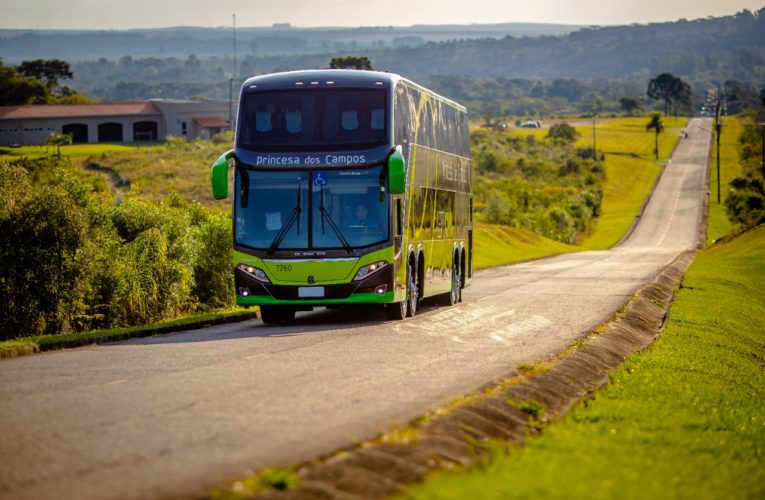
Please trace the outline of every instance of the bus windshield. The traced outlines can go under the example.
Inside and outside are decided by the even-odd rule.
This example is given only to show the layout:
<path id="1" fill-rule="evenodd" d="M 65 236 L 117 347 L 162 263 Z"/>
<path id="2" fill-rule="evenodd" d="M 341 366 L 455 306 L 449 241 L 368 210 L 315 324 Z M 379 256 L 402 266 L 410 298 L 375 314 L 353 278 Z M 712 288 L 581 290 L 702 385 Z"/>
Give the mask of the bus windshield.
<path id="1" fill-rule="evenodd" d="M 388 196 L 381 196 L 381 185 L 385 187 L 385 171 L 381 165 L 368 168 L 307 171 L 273 171 L 238 169 L 236 177 L 235 224 L 236 244 L 273 253 L 277 250 L 340 249 L 362 248 L 388 241 Z"/>
<path id="2" fill-rule="evenodd" d="M 387 143 L 386 91 L 382 89 L 292 89 L 273 91 L 257 91 L 244 94 L 240 112 L 238 146 L 245 149 L 264 152 L 357 150 L 375 147 Z"/>

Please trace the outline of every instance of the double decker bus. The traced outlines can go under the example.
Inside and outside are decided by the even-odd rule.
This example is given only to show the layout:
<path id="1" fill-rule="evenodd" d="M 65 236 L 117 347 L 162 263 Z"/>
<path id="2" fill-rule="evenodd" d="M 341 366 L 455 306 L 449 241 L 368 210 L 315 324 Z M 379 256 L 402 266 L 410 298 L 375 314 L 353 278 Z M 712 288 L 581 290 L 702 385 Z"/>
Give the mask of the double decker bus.
<path id="1" fill-rule="evenodd" d="M 344 70 L 317 70 L 279 73 L 250 78 L 242 84 L 234 149 L 223 154 L 211 167 L 212 194 L 217 200 L 228 197 L 229 170 L 233 168 L 233 260 L 237 304 L 244 306 L 259 306 L 264 323 L 276 323 L 293 319 L 296 311 L 352 304 L 384 304 L 388 317 L 395 320 L 415 315 L 422 298 L 437 296 L 448 306 L 460 301 L 472 274 L 472 195 L 468 123 L 465 108 L 400 76 L 383 72 Z"/>

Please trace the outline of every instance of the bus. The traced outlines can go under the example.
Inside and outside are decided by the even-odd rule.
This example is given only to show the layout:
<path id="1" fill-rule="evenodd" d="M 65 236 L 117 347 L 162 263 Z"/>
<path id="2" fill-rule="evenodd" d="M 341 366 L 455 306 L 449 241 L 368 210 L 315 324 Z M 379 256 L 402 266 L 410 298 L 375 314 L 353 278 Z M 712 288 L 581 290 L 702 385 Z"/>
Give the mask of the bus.
<path id="1" fill-rule="evenodd" d="M 237 304 L 244 306 L 259 306 L 264 324 L 293 320 L 296 311 L 356 304 L 383 304 L 388 318 L 401 320 L 415 315 L 422 299 L 433 297 L 448 306 L 460 301 L 472 275 L 472 199 L 470 145 L 466 108 L 393 73 L 353 70 L 315 70 L 278 73 L 246 79 L 240 93 L 234 149 L 223 154 L 210 168 L 213 197 L 220 200 L 229 196 L 229 179 L 233 176 L 233 263 Z"/>

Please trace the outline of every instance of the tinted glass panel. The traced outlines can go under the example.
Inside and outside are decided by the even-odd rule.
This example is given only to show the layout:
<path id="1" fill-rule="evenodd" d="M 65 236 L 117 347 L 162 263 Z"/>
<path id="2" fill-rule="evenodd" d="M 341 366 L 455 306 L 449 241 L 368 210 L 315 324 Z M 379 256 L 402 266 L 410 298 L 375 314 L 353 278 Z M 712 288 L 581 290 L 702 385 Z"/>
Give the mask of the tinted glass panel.
<path id="1" fill-rule="evenodd" d="M 385 143 L 387 126 L 386 93 L 384 89 L 296 89 L 291 90 L 253 92 L 244 95 L 241 111 L 238 141 L 240 147 L 251 150 L 279 152 L 292 151 L 316 151 L 366 149 Z"/>
<path id="2" fill-rule="evenodd" d="M 335 248 L 342 247 L 342 241 L 339 234 L 333 230 L 330 223 L 334 223 L 342 235 L 352 247 L 363 247 L 388 240 L 388 215 L 387 194 L 380 202 L 380 177 L 382 166 L 364 169 L 322 171 L 314 173 L 312 204 L 314 208 L 313 225 L 313 248 Z M 321 212 L 322 200 L 326 216 L 322 221 Z"/>
<path id="3" fill-rule="evenodd" d="M 388 240 L 388 195 L 380 201 L 381 174 L 385 172 L 382 165 L 370 168 L 358 169 L 307 171 L 286 171 L 238 170 L 236 178 L 235 221 L 235 236 L 238 244 L 259 249 L 268 249 L 278 240 L 280 233 L 284 231 L 282 241 L 278 245 L 278 250 L 290 250 L 314 248 L 323 249 L 343 248 L 345 243 L 354 248 L 370 246 Z M 312 227 L 307 226 L 312 220 Z"/>
<path id="4" fill-rule="evenodd" d="M 235 206 L 236 211 L 235 226 L 235 236 L 238 244 L 256 248 L 266 249 L 270 247 L 284 226 L 290 224 L 278 249 L 297 248 L 306 248 L 308 243 L 308 226 L 307 221 L 309 174 L 305 172 L 293 171 L 263 171 L 247 170 L 246 177 L 237 171 L 236 185 L 237 183 Z M 244 192 L 241 185 L 243 178 L 248 186 L 246 207 L 241 206 Z"/>

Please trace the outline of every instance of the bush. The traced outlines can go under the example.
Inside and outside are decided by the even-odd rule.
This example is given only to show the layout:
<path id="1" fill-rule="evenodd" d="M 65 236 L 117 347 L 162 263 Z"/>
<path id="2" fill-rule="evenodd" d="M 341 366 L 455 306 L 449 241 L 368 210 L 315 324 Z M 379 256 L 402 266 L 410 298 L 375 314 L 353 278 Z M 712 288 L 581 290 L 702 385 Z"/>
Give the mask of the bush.
<path id="1" fill-rule="evenodd" d="M 738 228 L 749 228 L 760 224 L 765 223 L 765 186 L 762 178 L 750 176 L 734 179 L 731 183 L 732 188 L 726 201 L 726 207 L 729 218 Z"/>
<path id="2" fill-rule="evenodd" d="M 231 224 L 228 216 L 172 195 L 166 202 L 156 203 L 141 199 L 130 192 L 117 207 L 112 198 L 98 193 L 62 169 L 49 179 L 50 184 L 33 188 L 26 169 L 0 161 L 0 261 L 13 264 L 0 266 L 0 338 L 7 339 L 41 333 L 57 333 L 116 326 L 127 326 L 160 320 L 195 310 L 225 306 L 233 303 L 233 276 L 231 270 Z"/>
<path id="3" fill-rule="evenodd" d="M 33 191 L 18 168 L 3 163 L 0 168 L 3 202 L 0 211 L 0 261 L 7 263 L 0 268 L 0 338 L 7 339 L 47 332 L 57 333 L 71 331 L 78 310 L 82 280 L 87 271 L 85 246 L 89 245 L 87 219 L 83 211 L 63 188 L 45 187 Z"/>
<path id="4" fill-rule="evenodd" d="M 563 122 L 564 123 L 557 123 L 552 125 L 548 131 L 547 137 L 554 140 L 557 140 L 568 143 L 574 143 L 580 135 L 576 130 L 576 129 L 567 123 Z"/>

